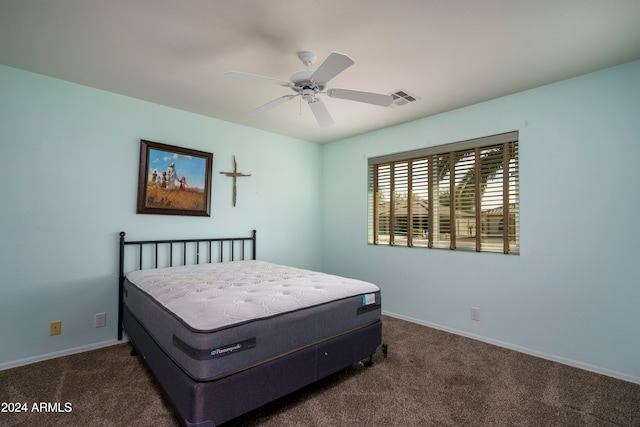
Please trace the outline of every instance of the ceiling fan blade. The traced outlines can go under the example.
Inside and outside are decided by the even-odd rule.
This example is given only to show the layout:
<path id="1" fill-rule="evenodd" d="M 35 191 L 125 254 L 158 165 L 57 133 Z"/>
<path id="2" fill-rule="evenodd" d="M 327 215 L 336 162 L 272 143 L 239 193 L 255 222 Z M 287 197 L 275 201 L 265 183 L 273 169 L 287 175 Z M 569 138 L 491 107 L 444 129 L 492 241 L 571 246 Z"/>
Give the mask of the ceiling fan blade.
<path id="1" fill-rule="evenodd" d="M 309 101 L 309 105 L 319 125 L 323 128 L 328 127 L 334 124 L 333 120 L 331 116 L 324 103 L 319 99 L 313 99 L 315 100 Z"/>
<path id="2" fill-rule="evenodd" d="M 286 102 L 298 96 L 299 95 L 287 95 L 282 97 L 278 98 L 260 106 L 248 112 L 247 115 L 254 116 L 258 115 L 268 110 Z"/>
<path id="3" fill-rule="evenodd" d="M 326 94 L 330 97 L 349 100 L 382 106 L 385 107 L 391 105 L 393 101 L 393 97 L 390 95 L 367 92 L 357 91 L 353 90 L 332 88 L 327 90 Z"/>
<path id="4" fill-rule="evenodd" d="M 268 77 L 246 73 L 240 72 L 236 72 L 232 71 L 230 72 L 225 72 L 224 75 L 228 77 L 262 82 L 264 83 L 275 84 L 280 86 L 291 87 L 291 83 L 289 81 Z"/>
<path id="5" fill-rule="evenodd" d="M 355 63 L 349 56 L 336 52 L 332 52 L 329 56 L 317 69 L 312 75 L 311 80 L 323 87 L 326 83 L 337 75 L 345 70 Z"/>

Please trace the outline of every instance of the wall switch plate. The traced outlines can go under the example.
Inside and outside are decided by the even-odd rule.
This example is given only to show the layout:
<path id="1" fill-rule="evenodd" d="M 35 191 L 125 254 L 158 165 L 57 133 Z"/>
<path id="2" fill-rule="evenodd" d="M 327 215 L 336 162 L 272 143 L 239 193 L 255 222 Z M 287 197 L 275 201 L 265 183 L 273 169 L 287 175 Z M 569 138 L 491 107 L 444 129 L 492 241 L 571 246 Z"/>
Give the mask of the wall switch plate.
<path id="1" fill-rule="evenodd" d="M 61 334 L 61 321 L 54 321 L 50 323 L 50 336 Z"/>
<path id="2" fill-rule="evenodd" d="M 105 327 L 106 323 L 106 313 L 97 313 L 95 316 L 95 326 L 96 328 Z"/>
<path id="3" fill-rule="evenodd" d="M 480 321 L 480 308 L 478 307 L 471 307 L 470 310 L 470 314 L 471 320 L 478 321 Z"/>

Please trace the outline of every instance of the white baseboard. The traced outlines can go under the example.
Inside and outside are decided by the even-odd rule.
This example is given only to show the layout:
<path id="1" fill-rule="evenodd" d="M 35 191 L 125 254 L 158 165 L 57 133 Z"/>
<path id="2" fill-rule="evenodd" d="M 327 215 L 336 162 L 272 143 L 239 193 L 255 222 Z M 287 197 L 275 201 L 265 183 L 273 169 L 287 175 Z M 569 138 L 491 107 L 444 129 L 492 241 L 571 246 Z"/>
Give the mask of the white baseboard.
<path id="1" fill-rule="evenodd" d="M 578 361 L 538 351 L 528 348 L 489 338 L 433 323 L 394 313 L 383 310 L 382 314 L 392 317 L 429 327 L 494 345 L 544 359 L 600 374 L 629 382 L 640 384 L 640 377 L 619 372 L 588 364 Z"/>
<path id="2" fill-rule="evenodd" d="M 128 342 L 128 338 L 124 335 L 123 340 L 119 341 L 116 339 L 100 342 L 84 346 L 77 347 L 56 352 L 36 356 L 3 363 L 0 364 L 0 371 L 9 369 L 34 363 L 70 355 L 107 347 L 118 344 Z"/>

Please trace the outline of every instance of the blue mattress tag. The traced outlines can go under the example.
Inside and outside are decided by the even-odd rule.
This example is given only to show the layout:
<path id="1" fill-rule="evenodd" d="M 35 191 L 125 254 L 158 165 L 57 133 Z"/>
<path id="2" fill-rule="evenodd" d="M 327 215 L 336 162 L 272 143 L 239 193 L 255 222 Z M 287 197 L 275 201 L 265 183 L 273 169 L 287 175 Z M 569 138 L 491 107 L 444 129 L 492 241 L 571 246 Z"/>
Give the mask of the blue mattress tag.
<path id="1" fill-rule="evenodd" d="M 370 305 L 371 304 L 375 304 L 375 293 L 370 293 L 372 294 L 363 294 L 362 297 L 362 306 Z"/>

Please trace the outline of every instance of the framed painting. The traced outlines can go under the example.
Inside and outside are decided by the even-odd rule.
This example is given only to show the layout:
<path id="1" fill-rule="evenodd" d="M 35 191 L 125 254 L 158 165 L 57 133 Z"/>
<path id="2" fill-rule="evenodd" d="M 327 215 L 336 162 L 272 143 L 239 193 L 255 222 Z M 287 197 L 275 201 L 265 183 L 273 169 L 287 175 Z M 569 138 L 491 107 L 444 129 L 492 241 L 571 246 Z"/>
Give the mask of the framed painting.
<path id="1" fill-rule="evenodd" d="M 141 140 L 138 186 L 137 213 L 146 214 L 203 216 L 210 216 L 212 167 L 213 154 L 209 153 L 155 142 Z"/>

